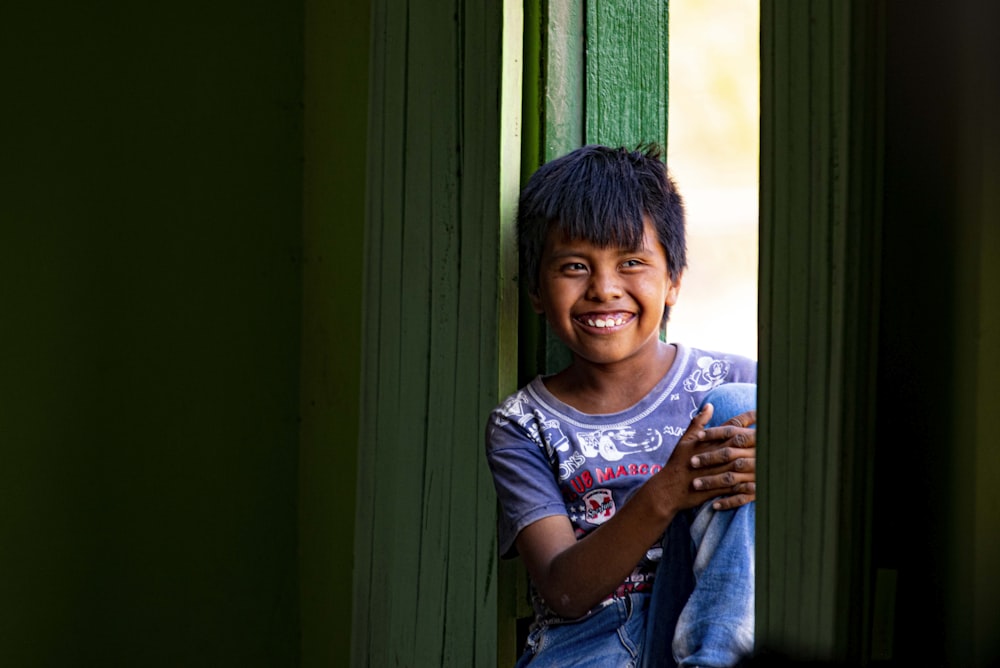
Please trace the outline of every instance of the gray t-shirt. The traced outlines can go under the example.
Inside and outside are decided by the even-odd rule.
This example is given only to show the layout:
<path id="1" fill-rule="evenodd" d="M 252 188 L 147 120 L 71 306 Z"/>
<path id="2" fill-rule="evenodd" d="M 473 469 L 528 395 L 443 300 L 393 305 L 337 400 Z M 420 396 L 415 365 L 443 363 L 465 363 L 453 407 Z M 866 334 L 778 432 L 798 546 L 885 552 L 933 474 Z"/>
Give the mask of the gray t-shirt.
<path id="1" fill-rule="evenodd" d="M 671 369 L 641 401 L 620 413 L 594 415 L 583 413 L 560 401 L 546 389 L 540 376 L 502 402 L 490 415 L 486 431 L 486 452 L 501 506 L 499 522 L 499 547 L 501 555 L 513 556 L 515 538 L 523 528 L 547 516 L 567 515 L 579 539 L 612 517 L 647 478 L 662 468 L 709 390 L 728 382 L 756 383 L 756 362 L 743 356 L 701 350 L 677 344 L 677 353 Z M 612 596 L 650 589 L 660 555 L 659 546 L 654 546 Z M 557 618 L 533 592 L 537 620 Z"/>

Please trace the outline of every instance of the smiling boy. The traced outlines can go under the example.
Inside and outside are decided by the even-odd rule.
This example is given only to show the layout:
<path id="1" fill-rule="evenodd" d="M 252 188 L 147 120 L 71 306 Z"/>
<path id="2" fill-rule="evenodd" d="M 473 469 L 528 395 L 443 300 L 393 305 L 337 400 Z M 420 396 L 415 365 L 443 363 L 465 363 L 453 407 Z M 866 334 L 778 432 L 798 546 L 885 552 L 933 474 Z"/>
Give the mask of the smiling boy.
<path id="1" fill-rule="evenodd" d="M 533 306 L 572 353 L 572 362 L 557 374 L 536 378 L 491 412 L 485 447 L 501 504 L 499 535 L 502 555 L 521 554 L 531 579 L 535 618 L 520 665 L 545 666 L 670 666 L 731 666 L 750 653 L 753 641 L 753 502 L 755 498 L 754 360 L 661 341 L 660 333 L 677 298 L 686 264 L 683 205 L 656 148 L 634 151 L 588 145 L 541 167 L 523 188 L 517 220 L 522 273 Z"/>

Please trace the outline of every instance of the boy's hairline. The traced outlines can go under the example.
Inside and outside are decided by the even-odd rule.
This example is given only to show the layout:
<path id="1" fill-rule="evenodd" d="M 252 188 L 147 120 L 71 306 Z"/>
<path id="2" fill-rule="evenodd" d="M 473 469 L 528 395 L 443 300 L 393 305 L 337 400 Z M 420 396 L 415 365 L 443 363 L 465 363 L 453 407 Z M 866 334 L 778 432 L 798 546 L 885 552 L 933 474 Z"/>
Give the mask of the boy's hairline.
<path id="1" fill-rule="evenodd" d="M 588 144 L 540 166 L 521 191 L 517 217 L 518 236 L 527 233 L 518 243 L 521 254 L 521 269 L 534 270 L 522 279 L 531 294 L 537 293 L 541 260 L 552 231 L 559 230 L 575 239 L 583 239 L 604 247 L 618 246 L 630 250 L 639 247 L 615 241 L 614 236 L 642 242 L 645 233 L 642 229 L 647 221 L 651 224 L 667 260 L 667 275 L 670 280 L 679 280 L 686 268 L 683 202 L 663 157 L 665 153 L 656 142 L 641 143 L 634 149 Z M 585 214 L 598 212 L 584 210 L 584 218 L 571 215 L 577 212 L 574 206 L 566 207 L 561 195 L 556 196 L 541 184 L 553 177 L 558 183 L 566 179 L 565 167 L 586 164 L 610 165 L 601 158 L 625 159 L 629 166 L 626 171 L 632 175 L 643 174 L 631 186 L 637 198 L 617 212 L 626 216 L 615 220 L 590 218 Z M 662 173 L 663 190 L 650 186 L 650 177 Z M 530 202 L 531 215 L 525 216 L 524 204 Z M 677 222 L 679 226 L 680 247 L 676 246 Z M 547 206 L 550 218 L 542 212 Z M 597 172 L 608 174 L 602 166 Z M 679 213 L 679 220 L 675 223 L 673 216 Z M 544 181 L 535 181 L 543 175 Z M 604 231 L 609 226 L 610 235 Z M 567 221 L 563 214 L 570 214 Z M 672 260 L 678 260 L 676 268 Z"/>

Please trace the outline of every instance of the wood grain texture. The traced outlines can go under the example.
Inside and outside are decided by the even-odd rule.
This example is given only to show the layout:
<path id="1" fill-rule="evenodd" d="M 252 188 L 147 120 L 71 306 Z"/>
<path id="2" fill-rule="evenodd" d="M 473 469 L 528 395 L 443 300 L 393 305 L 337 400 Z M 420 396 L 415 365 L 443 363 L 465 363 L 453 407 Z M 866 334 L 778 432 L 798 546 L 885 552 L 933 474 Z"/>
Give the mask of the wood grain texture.
<path id="1" fill-rule="evenodd" d="M 880 20 L 878 3 L 800 2 L 763 2 L 761 8 L 761 81 L 760 382 L 761 440 L 760 501 L 758 505 L 758 647 L 807 659 L 856 659 L 864 649 L 868 590 L 866 557 L 870 540 L 871 452 L 874 424 L 873 372 L 877 331 L 880 145 Z"/>
<path id="2" fill-rule="evenodd" d="M 665 146 L 667 138 L 668 65 L 667 58 L 668 17 L 666 0 L 618 0 L 611 2 L 586 2 L 587 23 L 586 36 L 586 142 L 633 148 L 640 143 L 655 142 Z"/>
<path id="3" fill-rule="evenodd" d="M 501 3 L 416 3 L 385 1 L 374 5 L 369 142 L 366 278 L 362 407 L 352 665 L 493 665 L 496 661 L 496 564 L 495 497 L 483 457 L 483 426 L 503 387 L 513 385 L 516 318 L 509 319 L 510 299 L 500 280 L 513 281 L 510 268 L 510 236 L 501 223 L 501 88 L 505 6 Z M 516 183 L 518 155 L 507 152 Z M 521 101 L 513 101 L 515 121 Z"/>

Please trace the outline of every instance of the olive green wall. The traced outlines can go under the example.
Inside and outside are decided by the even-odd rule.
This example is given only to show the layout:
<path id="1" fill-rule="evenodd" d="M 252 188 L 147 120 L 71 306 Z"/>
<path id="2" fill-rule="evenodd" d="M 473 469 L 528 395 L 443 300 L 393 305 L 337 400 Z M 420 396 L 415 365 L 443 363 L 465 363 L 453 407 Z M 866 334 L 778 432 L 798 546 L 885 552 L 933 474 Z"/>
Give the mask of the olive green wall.
<path id="1" fill-rule="evenodd" d="M 847 665 L 909 666 L 914 665 L 993 666 L 1000 657 L 1000 581 L 995 566 L 1000 555 L 1000 505 L 994 492 L 1000 466 L 992 423 L 1000 397 L 1000 279 L 1000 235 L 996 224 L 1000 114 L 1000 55 L 991 29 L 1000 19 L 996 3 L 957 0 L 947 6 L 923 0 L 831 1 L 769 0 L 762 4 L 761 251 L 761 443 L 758 531 L 757 650 Z"/>
<path id="2" fill-rule="evenodd" d="M 299 661 L 298 573 L 299 403 L 303 237 L 303 5 L 274 0 L 208 2 L 37 2 L 4 9 L 0 47 L 5 64 L 2 142 L 5 173 L 0 185 L 0 440 L 2 444 L 0 534 L 0 664 L 12 666 L 116 665 L 139 666 L 293 666 Z M 351 475 L 340 490 L 353 499 Z"/>
<path id="3" fill-rule="evenodd" d="M 893 656 L 896 665 L 995 666 L 1000 658 L 1000 580 L 996 568 L 1000 554 L 1000 507 L 995 492 L 1000 466 L 994 422 L 1000 398 L 1000 357 L 997 352 L 1000 311 L 1000 237 L 997 233 L 997 153 L 1000 149 L 1000 52 L 993 30 L 1000 19 L 1000 6 L 975 0 L 956 0 L 944 12 L 936 2 L 891 0 L 887 4 L 885 204 L 879 350 L 878 445 L 875 474 L 875 567 L 892 570 L 898 579 Z"/>
<path id="4" fill-rule="evenodd" d="M 344 666 L 350 645 L 353 548 L 358 432 L 363 268 L 369 29 L 369 1 L 305 0 L 305 125 L 303 299 L 300 489 L 300 593 L 303 666 Z"/>

